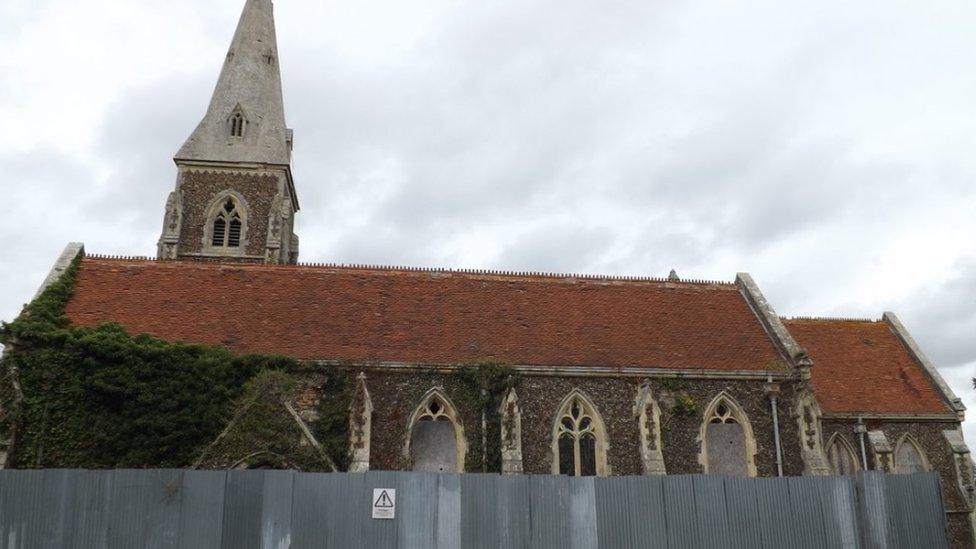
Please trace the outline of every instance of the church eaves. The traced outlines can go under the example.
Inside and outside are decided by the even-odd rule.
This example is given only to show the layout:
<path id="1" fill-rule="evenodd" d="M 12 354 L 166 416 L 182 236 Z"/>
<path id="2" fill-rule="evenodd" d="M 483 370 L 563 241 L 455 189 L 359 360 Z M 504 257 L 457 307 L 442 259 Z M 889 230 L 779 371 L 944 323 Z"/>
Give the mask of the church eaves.
<path id="1" fill-rule="evenodd" d="M 272 0 L 247 0 L 206 115 L 175 157 L 177 161 L 193 161 L 289 165 L 291 153 L 291 131 L 286 128 Z"/>

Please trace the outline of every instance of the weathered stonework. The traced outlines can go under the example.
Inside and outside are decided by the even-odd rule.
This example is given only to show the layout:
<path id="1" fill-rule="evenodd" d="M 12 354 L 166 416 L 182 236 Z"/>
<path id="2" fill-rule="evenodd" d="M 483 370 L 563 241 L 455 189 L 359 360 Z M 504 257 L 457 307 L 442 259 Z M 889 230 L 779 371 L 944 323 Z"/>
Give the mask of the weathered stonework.
<path id="1" fill-rule="evenodd" d="M 366 383 L 366 376 L 361 372 L 357 379 L 355 392 L 350 405 L 350 459 L 349 472 L 356 473 L 363 473 L 370 470 L 370 446 L 372 434 L 372 426 L 373 404 Z"/>
<path id="2" fill-rule="evenodd" d="M 639 389 L 634 411 L 634 415 L 637 420 L 640 437 L 641 456 L 645 475 L 662 475 L 666 474 L 661 437 L 660 407 L 654 398 L 649 384 L 644 384 Z"/>
<path id="3" fill-rule="evenodd" d="M 170 193 L 166 205 L 166 212 L 164 218 L 164 223 L 163 232 L 158 245 L 158 258 L 163 259 L 174 260 L 178 258 L 180 237 L 182 227 L 183 211 L 183 195 L 182 191 L 177 190 Z"/>
<path id="4" fill-rule="evenodd" d="M 522 448 L 522 422 L 518 396 L 514 387 L 508 390 L 503 399 L 499 410 L 501 418 L 500 432 L 501 444 L 502 474 L 520 474 L 524 472 Z"/>
<path id="5" fill-rule="evenodd" d="M 894 473 L 893 447 L 883 431 L 878 430 L 874 431 L 868 431 L 867 438 L 875 460 L 873 465 L 874 469 L 890 473 Z"/>
<path id="6" fill-rule="evenodd" d="M 798 426 L 798 432 L 801 436 L 800 443 L 802 460 L 804 464 L 804 475 L 830 475 L 830 469 L 823 446 L 823 438 L 821 430 L 821 423 L 822 413 L 819 405 L 811 389 L 806 387 L 799 393 L 794 410 L 794 416 Z"/>
<path id="7" fill-rule="evenodd" d="M 371 369 L 368 373 L 371 399 L 374 407 L 373 419 L 374 425 L 382 425 L 383 429 L 372 429 L 370 464 L 370 470 L 411 470 L 411 462 L 402 449 L 408 446 L 408 441 L 411 417 L 426 395 L 432 388 L 439 387 L 455 404 L 469 440 L 480 441 L 480 409 L 463 399 L 463 389 L 457 379 L 450 375 L 417 373 L 405 374 L 390 373 Z"/>
<path id="8" fill-rule="evenodd" d="M 758 476 L 775 476 L 777 472 L 771 409 L 761 380 L 728 380 L 655 379 L 649 380 L 605 377 L 568 377 L 526 376 L 518 388 L 523 471 L 529 474 L 551 474 L 553 466 L 552 445 L 553 430 L 559 405 L 575 388 L 587 395 L 599 412 L 607 431 L 607 461 L 612 475 L 641 475 L 648 472 L 643 458 L 640 422 L 635 417 L 635 395 L 645 387 L 655 395 L 659 411 L 661 465 L 652 466 L 652 472 L 661 467 L 669 474 L 698 474 L 703 471 L 698 463 L 700 445 L 697 440 L 702 425 L 705 406 L 723 391 L 734 396 L 751 423 L 756 445 L 755 465 Z M 370 444 L 370 470 L 409 470 L 411 465 L 403 450 L 407 445 L 412 413 L 432 388 L 440 387 L 457 409 L 469 445 L 466 472 L 480 472 L 480 460 L 472 460 L 471 454 L 481 455 L 481 409 L 464 398 L 465 391 L 455 376 L 442 373 L 391 372 L 378 368 L 369 370 L 370 395 L 374 408 L 372 419 L 385 429 L 373 429 Z M 798 444 L 786 444 L 783 448 L 784 475 L 800 475 L 805 471 Z M 783 421 L 780 426 L 780 436 L 787 441 L 799 440 L 797 423 Z M 787 383 L 780 400 L 780 413 L 785 414 L 794 407 L 794 392 Z M 502 441 L 503 463 L 506 448 L 510 449 L 509 457 L 514 457 L 515 446 L 508 446 Z M 687 409 L 689 402 L 698 408 Z"/>
<path id="9" fill-rule="evenodd" d="M 247 231 L 244 237 L 244 248 L 247 259 L 263 262 L 266 256 L 268 225 L 273 202 L 283 186 L 282 174 L 277 176 L 271 173 L 253 173 L 217 170 L 196 171 L 183 172 L 180 190 L 183 195 L 183 219 L 179 245 L 179 256 L 184 257 L 212 257 L 205 252 L 207 213 L 222 192 L 232 190 L 243 196 L 248 209 Z"/>

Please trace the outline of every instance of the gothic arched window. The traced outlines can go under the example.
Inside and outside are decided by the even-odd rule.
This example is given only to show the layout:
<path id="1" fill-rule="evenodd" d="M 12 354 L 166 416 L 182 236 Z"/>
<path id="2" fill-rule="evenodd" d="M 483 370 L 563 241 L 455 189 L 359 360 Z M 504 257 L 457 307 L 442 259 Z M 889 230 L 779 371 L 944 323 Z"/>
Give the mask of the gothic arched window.
<path id="1" fill-rule="evenodd" d="M 923 472 L 928 470 L 927 462 L 921 449 L 915 441 L 910 435 L 905 435 L 901 439 L 896 447 L 894 458 L 895 464 L 895 473 L 900 474 L 909 474 Z"/>
<path id="2" fill-rule="evenodd" d="M 606 430 L 603 421 L 592 402 L 579 391 L 574 391 L 563 402 L 556 417 L 556 422 L 553 435 L 554 441 L 554 456 L 553 473 L 572 476 L 605 476 L 607 472 L 606 454 L 607 444 Z"/>
<path id="3" fill-rule="evenodd" d="M 211 240 L 212 246 L 218 248 L 237 248 L 241 246 L 243 226 L 243 221 L 241 213 L 234 198 L 228 197 L 223 203 L 216 215 L 213 221 L 212 239 Z"/>
<path id="4" fill-rule="evenodd" d="M 860 470 L 860 464 L 852 447 L 846 439 L 838 433 L 833 435 L 827 447 L 827 454 L 832 472 L 836 475 L 852 475 L 856 473 Z"/>
<path id="5" fill-rule="evenodd" d="M 466 449 L 462 426 L 456 409 L 440 389 L 432 389 L 425 397 L 413 415 L 410 426 L 407 453 L 414 471 L 444 473 L 454 473 L 463 472 Z"/>
<path id="6" fill-rule="evenodd" d="M 700 460 L 706 474 L 717 474 L 735 476 L 756 476 L 755 457 L 756 447 L 750 423 L 742 410 L 731 397 L 723 393 L 714 399 L 705 412 L 701 436 L 702 452 Z"/>
<path id="7" fill-rule="evenodd" d="M 217 195 L 207 212 L 203 243 L 205 252 L 217 255 L 234 255 L 242 253 L 247 243 L 248 221 L 248 206 L 240 194 L 232 190 L 226 190 Z"/>

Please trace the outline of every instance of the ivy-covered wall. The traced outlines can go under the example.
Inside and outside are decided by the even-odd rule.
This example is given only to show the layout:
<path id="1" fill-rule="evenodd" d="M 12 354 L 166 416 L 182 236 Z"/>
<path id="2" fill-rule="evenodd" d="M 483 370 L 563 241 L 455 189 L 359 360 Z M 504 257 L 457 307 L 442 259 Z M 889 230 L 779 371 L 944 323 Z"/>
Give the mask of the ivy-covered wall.
<path id="1" fill-rule="evenodd" d="M 235 400 L 242 396 L 246 383 L 262 371 L 305 371 L 297 361 L 281 356 L 236 356 L 223 349 L 166 342 L 146 335 L 133 336 L 115 324 L 88 329 L 71 326 L 62 313 L 73 292 L 78 260 L 13 322 L 0 326 L 0 340 L 7 348 L 2 365 L 0 399 L 4 412 L 0 422 L 4 438 L 16 435 L 8 466 L 23 468 L 106 468 L 189 467 L 233 418 Z M 344 430 L 332 423 L 319 426 L 325 439 L 342 438 Z M 15 380 L 23 391 L 23 402 L 15 406 L 13 387 Z M 331 449 L 344 446 L 341 441 L 329 440 Z"/>
<path id="2" fill-rule="evenodd" d="M 235 401 L 233 418 L 217 439 L 203 452 L 195 466 L 206 469 L 227 469 L 248 468 L 289 469 L 310 472 L 333 472 L 338 470 L 337 465 L 318 441 L 311 428 L 298 414 L 292 404 L 300 382 L 294 375 L 278 370 L 264 370 L 247 383 L 243 394 Z"/>
<path id="3" fill-rule="evenodd" d="M 235 355 L 225 349 L 168 342 L 145 335 L 133 336 L 116 324 L 89 328 L 72 326 L 63 313 L 72 294 L 78 267 L 78 260 L 13 322 L 0 325 L 0 342 L 7 346 L 0 375 L 0 442 L 16 433 L 16 443 L 6 465 L 17 468 L 218 468 L 234 466 L 296 468 L 304 470 L 345 470 L 349 461 L 349 414 L 354 368 L 315 366 L 281 356 Z M 506 390 L 520 381 L 512 369 L 494 363 L 459 368 L 452 374 L 432 376 L 450 389 L 451 396 L 462 410 L 469 440 L 468 471 L 501 471 L 499 404 Z M 375 468 L 409 469 L 398 450 L 381 442 L 374 452 Z M 283 402 L 289 402 L 325 454 L 312 453 Z M 395 403 L 395 415 L 408 415 L 414 410 L 397 397 L 401 392 L 376 388 L 381 402 Z M 23 402 L 14 402 L 14 380 L 22 388 Z M 387 408 L 381 407 L 378 425 L 385 425 Z M 396 432 L 402 437 L 403 431 L 376 428 L 373 433 Z M 481 420 L 483 410 L 487 428 L 482 439 Z"/>

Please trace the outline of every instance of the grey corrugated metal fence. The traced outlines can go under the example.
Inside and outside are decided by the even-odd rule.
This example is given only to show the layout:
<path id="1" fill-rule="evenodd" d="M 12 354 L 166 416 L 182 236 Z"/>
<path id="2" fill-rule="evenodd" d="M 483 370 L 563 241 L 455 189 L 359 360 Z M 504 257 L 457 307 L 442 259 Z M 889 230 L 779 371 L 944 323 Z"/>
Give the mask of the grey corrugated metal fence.
<path id="1" fill-rule="evenodd" d="M 543 548 L 566 549 L 662 547 L 683 548 L 805 548 L 948 547 L 939 483 L 937 475 L 887 476 L 875 472 L 853 477 L 813 477 L 778 479 L 748 479 L 707 476 L 691 476 L 584 479 L 550 476 L 439 475 L 381 472 L 362 474 L 309 474 L 275 471 L 45 471 L 0 471 L 0 546 L 4 549 L 47 548 L 309 548 L 368 549 Z M 397 489 L 395 520 L 374 520 L 371 513 L 374 488 Z"/>

